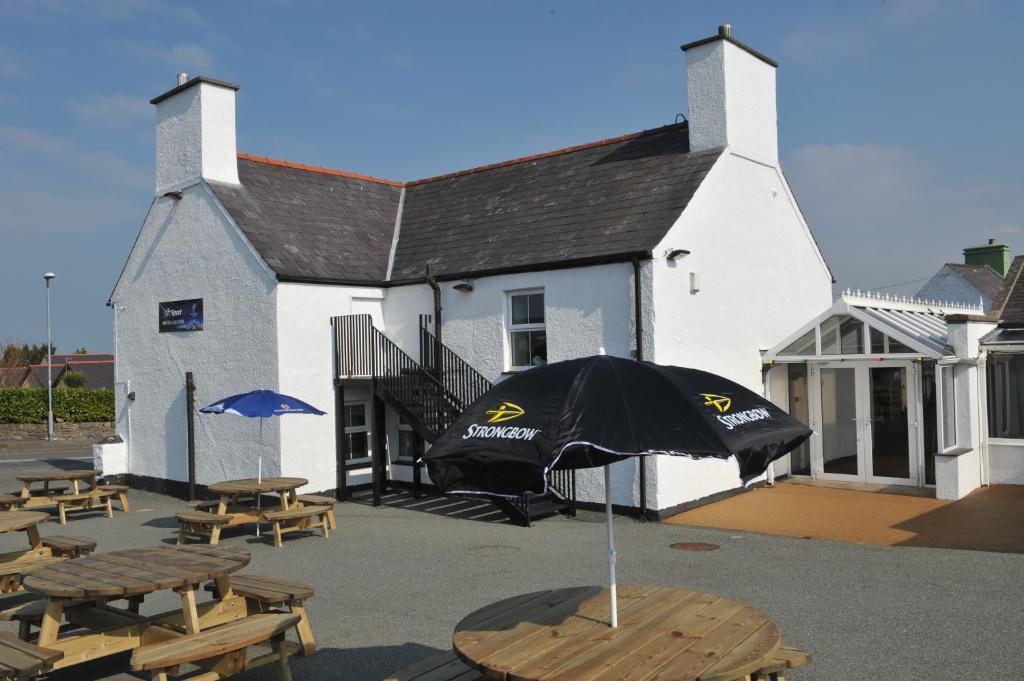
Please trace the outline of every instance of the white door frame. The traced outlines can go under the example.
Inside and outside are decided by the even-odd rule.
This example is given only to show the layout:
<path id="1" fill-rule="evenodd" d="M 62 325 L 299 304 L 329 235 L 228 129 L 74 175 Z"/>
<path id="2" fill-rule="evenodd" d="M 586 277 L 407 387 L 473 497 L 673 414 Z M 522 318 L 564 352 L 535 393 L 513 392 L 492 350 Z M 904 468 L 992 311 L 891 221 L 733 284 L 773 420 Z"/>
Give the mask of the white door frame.
<path id="1" fill-rule="evenodd" d="M 858 361 L 827 361 L 815 362 L 809 366 L 808 383 L 813 434 L 811 440 L 811 472 L 814 479 L 914 486 L 921 486 L 923 479 L 923 444 L 921 428 L 923 407 L 920 396 L 920 367 L 911 360 L 864 360 Z M 872 441 L 873 431 L 871 421 L 870 368 L 896 366 L 906 369 L 909 473 L 909 478 L 895 478 L 875 476 L 872 469 Z M 824 468 L 822 433 L 822 413 L 821 372 L 823 368 L 854 370 L 857 447 L 857 474 L 825 473 Z"/>

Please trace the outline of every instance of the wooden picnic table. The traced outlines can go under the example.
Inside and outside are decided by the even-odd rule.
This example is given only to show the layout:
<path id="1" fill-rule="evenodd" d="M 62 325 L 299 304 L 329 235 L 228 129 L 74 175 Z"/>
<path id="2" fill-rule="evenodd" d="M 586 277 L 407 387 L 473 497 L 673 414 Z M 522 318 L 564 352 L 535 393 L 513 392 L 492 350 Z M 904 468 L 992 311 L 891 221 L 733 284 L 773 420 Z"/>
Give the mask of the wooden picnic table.
<path id="1" fill-rule="evenodd" d="M 245 524 L 262 522 L 262 512 L 281 510 L 285 511 L 297 504 L 297 489 L 308 484 L 308 479 L 293 477 L 265 477 L 260 480 L 254 478 L 225 481 L 212 484 L 207 487 L 208 492 L 220 496 L 215 512 L 219 515 L 230 515 L 231 519 L 224 525 L 229 527 Z M 280 500 L 279 505 L 269 507 L 257 508 L 257 498 L 263 494 L 277 494 Z"/>
<path id="2" fill-rule="evenodd" d="M 31 572 L 23 577 L 24 588 L 47 598 L 36 646 L 64 654 L 51 664 L 50 671 L 180 636 L 179 629 L 191 634 L 248 616 L 246 600 L 232 591 L 228 576 L 248 565 L 251 556 L 247 551 L 231 548 L 192 545 L 188 546 L 162 546 L 98 554 L 57 563 Z M 160 590 L 174 590 L 180 594 L 181 609 L 144 618 L 138 614 L 138 601 L 148 594 Z M 217 593 L 213 601 L 196 605 L 196 591 L 208 580 L 216 581 Z M 90 631 L 61 637 L 59 630 L 64 621 Z M 135 604 L 127 608 L 113 608 L 107 601 L 130 599 Z"/>
<path id="3" fill-rule="evenodd" d="M 52 495 L 49 485 L 54 482 L 71 482 L 71 493 L 76 495 L 82 493 L 83 482 L 89 491 L 95 491 L 97 487 L 97 478 L 102 476 L 102 471 L 87 469 L 81 470 L 41 470 L 21 473 L 15 476 L 22 484 L 20 495 L 25 500 L 24 507 L 29 507 L 47 505 L 53 505 Z M 42 483 L 42 489 L 32 489 L 33 483 Z"/>
<path id="4" fill-rule="evenodd" d="M 7 552 L 0 555 L 0 593 L 8 593 L 20 590 L 20 575 L 27 570 L 58 560 L 52 556 L 52 550 L 44 546 L 38 528 L 41 523 L 47 522 L 50 518 L 49 513 L 36 511 L 9 511 L 0 513 L 0 533 L 16 532 L 20 531 L 25 532 L 29 545 L 27 550 Z"/>
<path id="5" fill-rule="evenodd" d="M 481 671 L 487 678 L 544 681 L 587 679 L 591 681 L 618 679 L 673 681 L 736 681 L 764 667 L 781 645 L 779 629 L 767 615 L 748 605 L 722 596 L 679 588 L 627 585 L 618 587 L 619 625 L 615 630 L 609 627 L 609 600 L 607 588 L 592 586 L 536 592 L 499 601 L 470 614 L 457 625 L 453 638 L 454 650 L 465 663 Z"/>

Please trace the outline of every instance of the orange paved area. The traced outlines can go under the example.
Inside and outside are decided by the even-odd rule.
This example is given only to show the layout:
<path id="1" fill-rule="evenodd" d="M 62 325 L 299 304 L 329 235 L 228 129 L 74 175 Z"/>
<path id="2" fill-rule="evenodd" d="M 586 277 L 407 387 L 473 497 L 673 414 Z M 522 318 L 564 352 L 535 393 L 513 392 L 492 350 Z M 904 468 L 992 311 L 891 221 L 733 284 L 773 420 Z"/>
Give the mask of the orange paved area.
<path id="1" fill-rule="evenodd" d="M 981 489 L 956 502 L 921 497 L 781 483 L 771 488 L 761 488 L 672 516 L 665 523 L 732 529 L 775 535 L 819 538 L 866 544 L 911 546 L 1017 552 L 1024 552 L 1024 485 L 1002 485 Z"/>

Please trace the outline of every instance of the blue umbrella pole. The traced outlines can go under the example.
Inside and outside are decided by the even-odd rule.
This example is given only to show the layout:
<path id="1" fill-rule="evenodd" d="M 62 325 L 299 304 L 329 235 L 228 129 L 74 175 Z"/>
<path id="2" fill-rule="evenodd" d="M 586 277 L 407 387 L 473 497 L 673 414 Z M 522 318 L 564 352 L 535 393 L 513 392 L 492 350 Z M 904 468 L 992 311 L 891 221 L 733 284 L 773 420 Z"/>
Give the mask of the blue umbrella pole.
<path id="1" fill-rule="evenodd" d="M 606 492 L 606 515 L 609 567 L 610 623 L 611 628 L 617 628 L 617 604 L 616 581 L 616 551 L 614 543 L 612 515 L 611 478 L 610 465 L 604 465 L 604 477 Z"/>

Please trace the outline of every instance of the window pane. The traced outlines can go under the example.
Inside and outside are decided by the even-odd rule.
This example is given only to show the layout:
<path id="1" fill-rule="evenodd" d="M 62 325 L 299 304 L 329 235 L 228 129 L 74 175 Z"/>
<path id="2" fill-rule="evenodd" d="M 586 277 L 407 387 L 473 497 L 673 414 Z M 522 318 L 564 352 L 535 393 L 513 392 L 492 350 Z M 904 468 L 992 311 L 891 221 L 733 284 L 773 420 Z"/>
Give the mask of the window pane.
<path id="1" fill-rule="evenodd" d="M 810 356 L 815 355 L 815 330 L 812 329 L 801 337 L 782 350 L 778 355 L 789 356 Z"/>
<path id="2" fill-rule="evenodd" d="M 368 433 L 364 432 L 357 433 L 348 433 L 348 452 L 350 460 L 368 458 Z"/>
<path id="3" fill-rule="evenodd" d="M 542 331 L 534 331 L 530 333 L 530 366 L 542 366 L 547 364 L 546 332 Z"/>
<path id="4" fill-rule="evenodd" d="M 909 354 L 914 353 L 914 350 L 901 342 L 889 336 L 889 354 Z"/>
<path id="5" fill-rule="evenodd" d="M 871 344 L 871 354 L 885 354 L 885 349 L 884 342 L 885 336 L 882 332 L 874 328 L 870 328 Z"/>
<path id="6" fill-rule="evenodd" d="M 414 432 L 409 430 L 400 430 L 398 433 L 398 454 L 400 458 L 415 459 L 417 455 L 416 448 L 416 437 Z"/>
<path id="7" fill-rule="evenodd" d="M 941 367 L 942 377 L 943 423 L 943 439 L 944 448 L 949 448 L 957 445 L 956 434 L 955 386 L 954 371 L 954 367 Z"/>
<path id="8" fill-rule="evenodd" d="M 345 423 L 346 427 L 351 427 L 366 426 L 366 410 L 365 405 L 361 404 L 355 405 L 346 405 L 345 410 Z"/>
<path id="9" fill-rule="evenodd" d="M 821 341 L 821 351 L 823 355 L 840 355 L 839 328 L 842 323 L 850 319 L 848 315 L 837 315 L 827 320 L 820 325 Z"/>
<path id="10" fill-rule="evenodd" d="M 850 318 L 842 322 L 839 328 L 839 332 L 841 337 L 841 350 L 842 354 L 864 354 L 863 339 L 863 324 L 858 320 Z"/>
<path id="11" fill-rule="evenodd" d="M 512 365 L 518 367 L 530 366 L 530 332 L 514 332 L 511 334 L 512 356 Z"/>
<path id="12" fill-rule="evenodd" d="M 922 363 L 921 380 L 921 396 L 923 407 L 925 471 L 925 483 L 931 485 L 935 484 L 935 457 L 938 447 L 937 424 L 936 376 L 935 372 L 937 368 L 934 362 L 927 361 Z"/>
<path id="13" fill-rule="evenodd" d="M 529 302 L 529 296 L 523 295 L 513 295 L 511 298 L 512 311 L 511 312 L 511 323 L 515 325 L 528 323 L 529 317 L 529 312 L 528 308 Z"/>
<path id="14" fill-rule="evenodd" d="M 789 387 L 789 414 L 805 425 L 809 424 L 808 374 L 806 364 L 791 364 L 787 366 Z M 811 475 L 810 458 L 810 445 L 808 440 L 790 453 L 790 470 L 792 475 Z"/>
<path id="15" fill-rule="evenodd" d="M 544 324 L 544 293 L 536 293 L 528 295 L 529 301 L 529 323 L 534 324 Z"/>
<path id="16" fill-rule="evenodd" d="M 1000 353 L 993 353 L 987 368 L 988 378 L 988 412 L 990 436 L 1000 438 L 1024 438 L 1024 355 Z"/>

